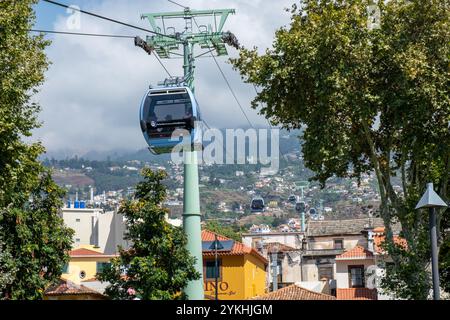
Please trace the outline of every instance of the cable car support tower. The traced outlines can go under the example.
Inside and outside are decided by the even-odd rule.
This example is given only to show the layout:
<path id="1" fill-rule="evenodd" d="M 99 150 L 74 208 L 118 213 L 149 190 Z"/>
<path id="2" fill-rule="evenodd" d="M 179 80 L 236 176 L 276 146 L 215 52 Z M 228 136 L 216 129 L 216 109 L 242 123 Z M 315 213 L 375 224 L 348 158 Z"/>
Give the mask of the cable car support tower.
<path id="1" fill-rule="evenodd" d="M 195 10 L 185 7 L 184 11 L 176 12 L 142 14 L 142 19 L 147 19 L 156 35 L 146 37 L 146 41 L 136 36 L 135 45 L 142 48 L 149 54 L 156 52 L 159 57 L 163 59 L 176 58 L 182 56 L 184 73 L 183 77 L 170 77 L 159 85 L 174 85 L 185 84 L 195 93 L 194 78 L 195 61 L 194 50 L 197 44 L 204 52 L 199 55 L 212 54 L 219 56 L 228 55 L 226 44 L 239 49 L 239 44 L 235 36 L 230 32 L 223 32 L 224 25 L 230 14 L 235 14 L 235 9 L 201 10 Z M 199 183 L 197 151 L 190 147 L 184 150 L 184 191 L 183 226 L 187 239 L 187 248 L 192 256 L 196 258 L 195 270 L 201 275 L 200 279 L 189 282 L 184 291 L 189 300 L 204 300 L 201 228 L 201 218 L 199 192 Z M 176 32 L 175 27 L 167 25 L 176 19 L 184 21 L 184 31 Z M 196 18 L 204 18 L 206 17 L 213 18 L 213 24 L 201 25 L 197 23 Z"/>

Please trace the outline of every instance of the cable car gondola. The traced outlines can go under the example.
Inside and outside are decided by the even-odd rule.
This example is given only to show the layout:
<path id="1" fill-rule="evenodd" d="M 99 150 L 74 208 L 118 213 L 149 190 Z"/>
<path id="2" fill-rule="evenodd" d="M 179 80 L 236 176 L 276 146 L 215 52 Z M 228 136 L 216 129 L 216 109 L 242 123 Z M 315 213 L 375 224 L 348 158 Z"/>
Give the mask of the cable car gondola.
<path id="1" fill-rule="evenodd" d="M 295 203 L 297 199 L 296 195 L 292 194 L 288 197 L 288 201 L 292 203 Z"/>
<path id="2" fill-rule="evenodd" d="M 147 142 L 152 153 L 157 154 L 172 153 L 173 148 L 182 142 L 186 142 L 198 149 L 199 144 L 201 147 L 201 119 L 199 107 L 193 94 L 190 88 L 185 85 L 181 86 L 150 88 L 142 100 L 140 110 L 140 124 L 144 137 Z"/>
<path id="3" fill-rule="evenodd" d="M 298 212 L 305 212 L 306 206 L 305 202 L 301 201 L 297 202 L 296 201 L 295 210 Z"/>
<path id="4" fill-rule="evenodd" d="M 251 206 L 251 211 L 254 212 L 263 212 L 265 207 L 264 199 L 261 197 L 256 197 L 252 199 Z"/>

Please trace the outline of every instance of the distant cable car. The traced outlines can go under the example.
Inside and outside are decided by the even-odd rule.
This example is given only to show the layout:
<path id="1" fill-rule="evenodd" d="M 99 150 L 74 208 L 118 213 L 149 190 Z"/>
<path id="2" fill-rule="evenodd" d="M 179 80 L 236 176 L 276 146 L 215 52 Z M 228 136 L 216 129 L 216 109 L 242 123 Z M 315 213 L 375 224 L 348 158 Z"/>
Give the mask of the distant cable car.
<path id="1" fill-rule="evenodd" d="M 263 212 L 265 207 L 264 199 L 260 197 L 256 197 L 252 199 L 251 206 L 251 211 L 254 212 Z"/>
<path id="2" fill-rule="evenodd" d="M 173 148 L 182 142 L 186 142 L 198 149 L 199 144 L 201 148 L 201 119 L 199 107 L 191 90 L 186 86 L 167 86 L 150 89 L 143 98 L 140 109 L 140 124 L 144 137 L 147 142 L 152 153 L 157 154 L 172 153 Z"/>
<path id="3" fill-rule="evenodd" d="M 296 196 L 292 194 L 292 195 L 289 196 L 288 201 L 292 203 L 295 203 L 297 199 L 297 197 Z"/>
<path id="4" fill-rule="evenodd" d="M 305 212 L 306 208 L 306 206 L 305 202 L 301 201 L 299 202 L 297 202 L 295 206 L 295 210 L 298 212 Z"/>

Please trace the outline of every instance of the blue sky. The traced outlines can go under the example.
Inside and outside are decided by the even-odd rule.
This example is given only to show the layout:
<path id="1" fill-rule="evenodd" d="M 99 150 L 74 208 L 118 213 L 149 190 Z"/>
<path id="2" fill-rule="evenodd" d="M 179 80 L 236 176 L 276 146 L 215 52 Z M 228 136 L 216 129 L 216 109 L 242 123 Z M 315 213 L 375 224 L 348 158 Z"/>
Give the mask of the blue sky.
<path id="1" fill-rule="evenodd" d="M 46 50 L 48 58 L 52 63 L 46 74 L 46 81 L 34 99 L 43 107 L 40 117 L 43 124 L 35 133 L 34 137 L 41 141 L 48 150 L 54 152 L 68 149 L 79 154 L 93 150 L 104 151 L 119 149 L 139 150 L 147 147 L 140 131 L 138 117 L 139 104 L 149 85 L 165 79 L 166 74 L 154 57 L 146 55 L 141 49 L 134 47 L 133 39 L 118 39 L 57 35 L 47 35 L 53 42 Z M 258 46 L 261 51 L 271 46 L 276 29 L 289 23 L 289 15 L 284 9 L 291 6 L 293 0 L 178 0 L 183 4 L 195 9 L 236 8 L 236 15 L 230 16 L 224 29 L 234 32 L 241 43 L 247 47 Z M 196 61 L 196 92 L 203 116 L 211 126 L 222 128 L 244 127 L 248 125 L 211 58 L 204 58 Z M 77 5 L 85 10 L 146 28 L 150 27 L 146 21 L 140 19 L 141 13 L 167 11 L 180 11 L 181 9 L 165 0 L 58 0 L 68 5 Z M 78 30 L 70 30 L 67 23 L 69 15 L 64 8 L 41 1 L 36 5 L 36 19 L 35 29 L 128 35 L 146 37 L 144 32 L 82 14 Z M 220 57 L 218 60 L 247 114 L 255 126 L 267 126 L 267 121 L 249 106 L 255 94 L 253 87 L 243 83 L 239 74 L 228 64 L 228 57 Z M 172 75 L 182 75 L 182 66 L 180 60 L 163 60 Z M 229 49 L 230 57 L 236 57 L 238 53 L 235 49 Z"/>
<path id="2" fill-rule="evenodd" d="M 56 20 L 58 16 L 66 16 L 66 9 L 43 1 L 39 1 L 37 5 L 35 5 L 36 19 L 35 29 L 53 30 L 53 25 Z M 70 0 L 70 4 L 68 1 L 63 0 L 60 2 L 70 5 L 77 5 L 83 7 L 86 1 Z"/>

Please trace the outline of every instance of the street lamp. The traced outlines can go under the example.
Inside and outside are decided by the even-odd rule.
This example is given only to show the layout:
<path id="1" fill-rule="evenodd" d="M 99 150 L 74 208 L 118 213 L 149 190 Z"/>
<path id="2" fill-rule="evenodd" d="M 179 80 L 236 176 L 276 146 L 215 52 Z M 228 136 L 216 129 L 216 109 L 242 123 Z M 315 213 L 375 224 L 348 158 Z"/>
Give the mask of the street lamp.
<path id="1" fill-rule="evenodd" d="M 219 272 L 218 259 L 218 250 L 220 250 L 224 249 L 224 247 L 217 238 L 217 234 L 215 234 L 215 240 L 209 248 L 211 250 L 215 250 L 215 299 L 217 302 L 218 298 L 218 276 Z"/>
<path id="2" fill-rule="evenodd" d="M 433 296 L 434 300 L 440 300 L 439 285 L 438 260 L 437 245 L 436 217 L 436 208 L 444 208 L 448 206 L 439 196 L 433 189 L 433 183 L 427 183 L 427 189 L 418 203 L 415 209 L 425 208 L 429 208 L 429 216 L 430 234 L 432 254 L 432 269 L 433 291 Z"/>

